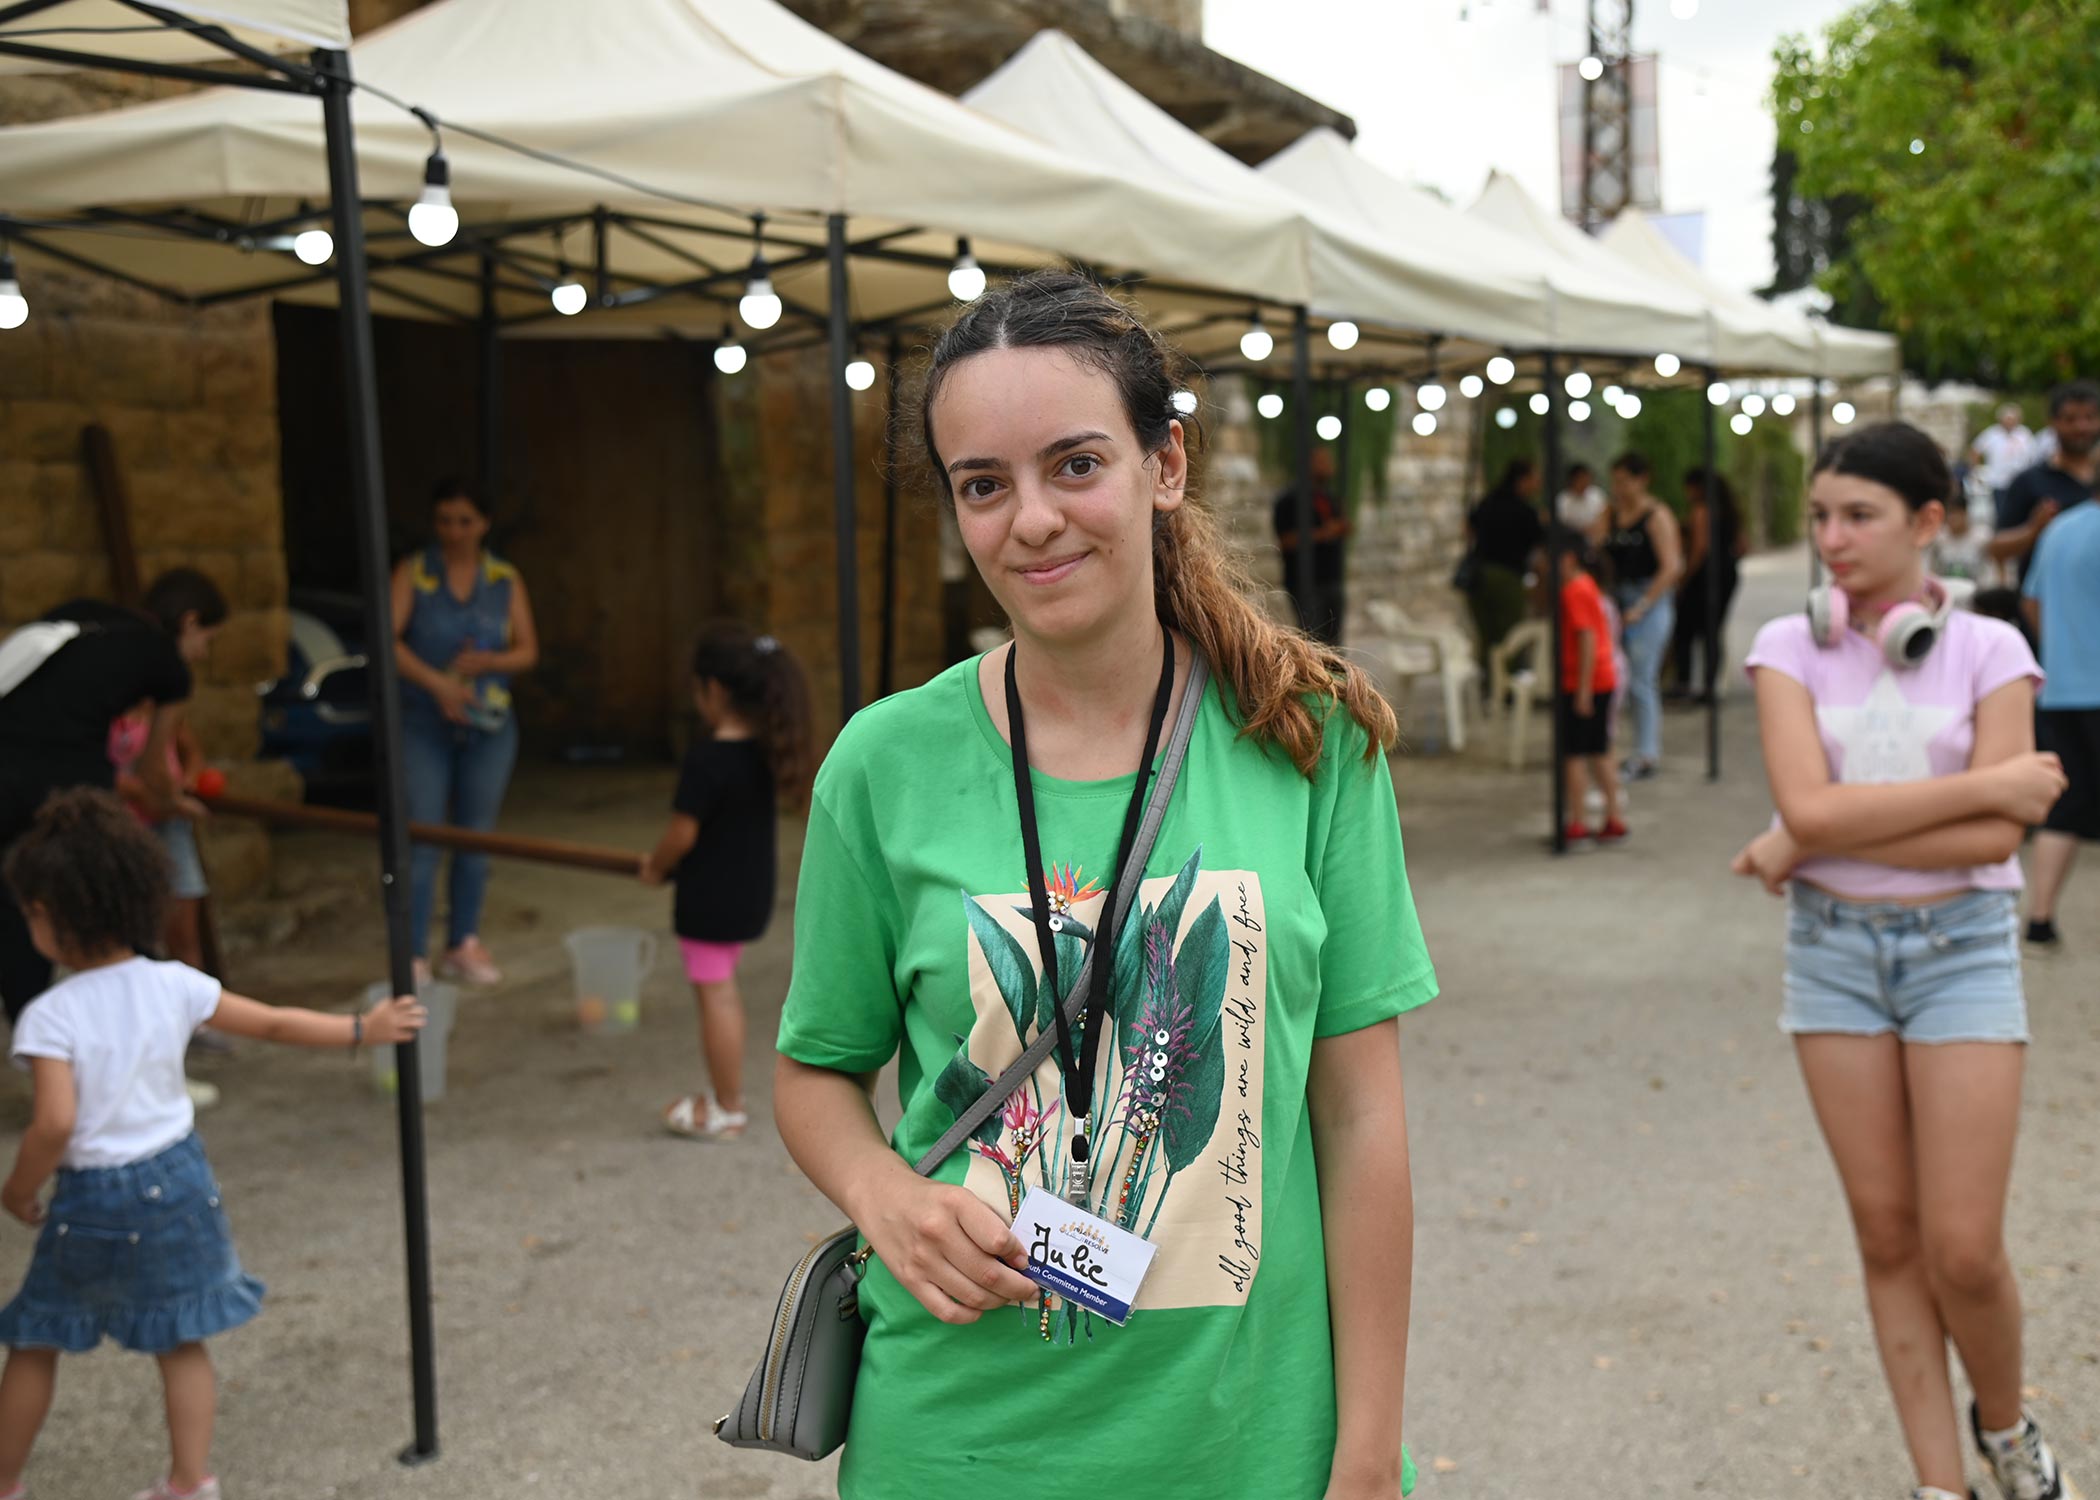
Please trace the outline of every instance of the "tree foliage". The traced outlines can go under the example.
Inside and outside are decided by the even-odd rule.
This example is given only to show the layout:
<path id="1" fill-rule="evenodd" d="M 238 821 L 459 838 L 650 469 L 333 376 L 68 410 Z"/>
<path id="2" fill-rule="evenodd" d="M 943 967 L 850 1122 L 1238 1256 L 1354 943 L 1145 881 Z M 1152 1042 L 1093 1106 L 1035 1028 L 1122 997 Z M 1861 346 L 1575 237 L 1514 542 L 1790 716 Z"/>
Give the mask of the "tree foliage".
<path id="1" fill-rule="evenodd" d="M 2037 387 L 2100 367 L 2100 0 L 1869 0 L 1829 25 L 1818 45 L 1794 36 L 1779 45 L 1773 99 L 1781 149 L 1775 171 L 1777 287 L 1810 272 L 1835 300 L 1841 317 L 1880 310 L 1882 325 L 1902 334 L 1910 366 L 1929 376 L 1973 378 L 1994 386 Z"/>

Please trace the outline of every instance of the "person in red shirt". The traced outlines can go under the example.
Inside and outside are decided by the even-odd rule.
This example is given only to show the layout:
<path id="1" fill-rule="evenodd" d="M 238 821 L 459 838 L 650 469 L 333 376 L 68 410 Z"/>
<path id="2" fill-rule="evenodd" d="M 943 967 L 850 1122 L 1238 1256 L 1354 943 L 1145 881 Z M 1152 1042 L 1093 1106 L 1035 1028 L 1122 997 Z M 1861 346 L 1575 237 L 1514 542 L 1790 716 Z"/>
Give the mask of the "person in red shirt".
<path id="1" fill-rule="evenodd" d="M 1583 535 L 1564 528 L 1560 532 L 1562 693 L 1559 706 L 1563 718 L 1567 801 L 1573 817 L 1565 832 L 1569 844 L 1594 839 L 1599 846 L 1617 844 L 1628 835 L 1622 816 L 1619 778 L 1609 752 L 1609 706 L 1617 681 L 1609 617 L 1594 576 L 1590 545 Z M 1593 784 L 1605 801 L 1604 824 L 1594 832 L 1584 822 L 1585 793 Z"/>

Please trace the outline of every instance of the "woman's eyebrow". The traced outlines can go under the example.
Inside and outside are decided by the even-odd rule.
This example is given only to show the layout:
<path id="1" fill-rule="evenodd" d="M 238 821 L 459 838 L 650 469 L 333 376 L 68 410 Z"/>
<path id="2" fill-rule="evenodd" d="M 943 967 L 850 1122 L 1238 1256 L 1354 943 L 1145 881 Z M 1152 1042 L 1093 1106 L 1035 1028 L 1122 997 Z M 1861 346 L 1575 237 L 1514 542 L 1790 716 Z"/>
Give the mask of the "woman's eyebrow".
<path id="1" fill-rule="evenodd" d="M 1110 434 L 1098 431 L 1087 431 L 1061 438 L 1043 448 L 1036 456 L 1038 462 L 1045 461 L 1075 447 L 1092 442 L 1113 442 Z M 946 471 L 952 474 L 968 471 L 1000 470 L 1006 467 L 1002 460 L 986 457 L 973 457 L 958 460 L 948 465 Z"/>

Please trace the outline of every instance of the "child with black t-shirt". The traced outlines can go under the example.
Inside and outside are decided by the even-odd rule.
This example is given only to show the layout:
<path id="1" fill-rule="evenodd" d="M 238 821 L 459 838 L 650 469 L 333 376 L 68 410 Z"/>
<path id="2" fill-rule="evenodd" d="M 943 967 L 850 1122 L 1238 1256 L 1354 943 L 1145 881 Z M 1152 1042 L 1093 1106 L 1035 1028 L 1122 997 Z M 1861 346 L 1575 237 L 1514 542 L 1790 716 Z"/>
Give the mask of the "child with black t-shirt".
<path id="1" fill-rule="evenodd" d="M 739 1137 L 748 1123 L 742 1080 L 746 1020 L 735 973 L 744 946 L 764 934 L 773 908 L 777 874 L 776 817 L 781 806 L 797 812 L 807 805 L 811 776 L 810 714 L 806 680 L 800 665 L 774 638 L 727 624 L 709 629 L 696 646 L 693 664 L 695 703 L 704 730 L 686 755 L 673 801 L 673 818 L 654 850 L 640 861 L 645 884 L 674 883 L 674 929 L 698 1002 L 701 1044 L 711 1092 L 680 1097 L 663 1111 L 667 1130 L 688 1138 L 725 1140 Z"/>

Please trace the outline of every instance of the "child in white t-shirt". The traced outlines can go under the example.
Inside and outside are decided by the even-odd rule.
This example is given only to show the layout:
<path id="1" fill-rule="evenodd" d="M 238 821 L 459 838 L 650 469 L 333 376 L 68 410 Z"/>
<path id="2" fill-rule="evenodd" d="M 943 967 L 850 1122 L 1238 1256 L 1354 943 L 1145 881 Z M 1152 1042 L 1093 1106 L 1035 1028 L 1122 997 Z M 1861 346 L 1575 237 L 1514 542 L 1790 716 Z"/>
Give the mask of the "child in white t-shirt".
<path id="1" fill-rule="evenodd" d="M 0 1500 L 24 1500 L 23 1470 L 50 1404 L 59 1352 L 88 1352 L 108 1336 L 128 1349 L 157 1356 L 167 1397 L 171 1459 L 167 1474 L 138 1500 L 216 1500 L 220 1492 L 207 1464 L 216 1403 L 215 1376 L 203 1340 L 247 1322 L 259 1309 L 263 1286 L 240 1268 L 216 1183 L 197 1137 L 182 1070 L 191 1033 L 206 1022 L 229 1034 L 310 1047 L 394 1043 L 411 1036 L 424 1022 L 424 1010 L 409 996 L 384 1001 L 360 1017 L 270 1006 L 222 991 L 216 981 L 182 964 L 146 959 L 161 935 L 168 890 L 165 856 L 153 835 L 109 792 L 78 788 L 54 795 L 7 855 L 4 873 L 40 954 L 73 974 L 30 1002 L 15 1027 L 11 1053 L 33 1076 L 34 1112 L 0 1196 L 0 1208 L 41 1231 L 22 1289 L 0 1313 L 0 1341 L 10 1350 L 0 1382 Z M 56 1186 L 48 1206 L 39 1197 L 55 1172 Z"/>

